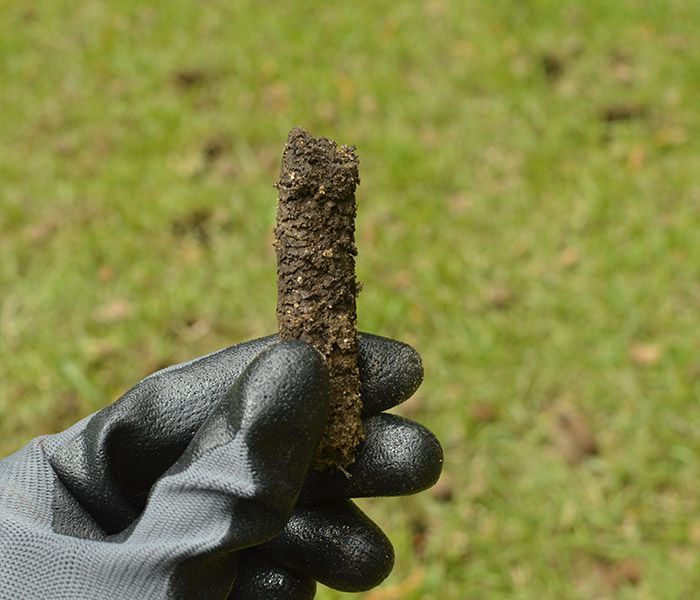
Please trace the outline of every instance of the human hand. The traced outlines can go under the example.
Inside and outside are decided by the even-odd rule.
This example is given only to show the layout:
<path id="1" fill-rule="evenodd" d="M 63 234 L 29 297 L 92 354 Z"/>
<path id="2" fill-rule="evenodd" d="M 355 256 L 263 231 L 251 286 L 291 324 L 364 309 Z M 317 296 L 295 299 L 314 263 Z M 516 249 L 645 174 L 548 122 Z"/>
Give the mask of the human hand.
<path id="1" fill-rule="evenodd" d="M 313 598 L 316 579 L 340 589 L 357 590 L 375 586 L 391 570 L 392 548 L 381 532 L 345 498 L 355 496 L 409 494 L 431 485 L 440 473 L 442 454 L 436 439 L 420 425 L 379 412 L 406 399 L 418 386 L 422 372 L 417 354 L 406 345 L 365 334 L 360 339 L 360 369 L 368 435 L 348 478 L 338 473 L 308 473 L 308 465 L 317 444 L 327 413 L 327 373 L 319 355 L 302 342 L 279 342 L 269 337 L 235 346 L 149 376 L 113 404 L 62 433 L 40 438 L 0 463 L 0 597 L 141 598 Z"/>

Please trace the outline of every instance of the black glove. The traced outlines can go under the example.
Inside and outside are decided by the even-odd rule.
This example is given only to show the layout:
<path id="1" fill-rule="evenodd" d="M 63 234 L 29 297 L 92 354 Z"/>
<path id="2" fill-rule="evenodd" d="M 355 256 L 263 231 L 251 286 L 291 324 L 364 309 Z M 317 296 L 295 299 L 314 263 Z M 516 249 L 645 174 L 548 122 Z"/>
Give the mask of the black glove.
<path id="1" fill-rule="evenodd" d="M 315 579 L 339 589 L 356 591 L 377 585 L 390 571 L 394 557 L 388 539 L 346 498 L 412 493 L 430 486 L 439 476 L 443 454 L 434 436 L 417 424 L 395 416 L 377 414 L 409 397 L 421 381 L 420 359 L 408 345 L 365 334 L 360 339 L 360 366 L 367 438 L 348 474 L 307 472 L 326 419 L 328 396 L 327 372 L 320 356 L 303 342 L 278 342 L 272 337 L 249 342 L 159 372 L 143 380 L 118 401 L 58 435 L 40 437 L 0 463 L 0 598 L 115 598 L 298 599 L 314 597 Z"/>

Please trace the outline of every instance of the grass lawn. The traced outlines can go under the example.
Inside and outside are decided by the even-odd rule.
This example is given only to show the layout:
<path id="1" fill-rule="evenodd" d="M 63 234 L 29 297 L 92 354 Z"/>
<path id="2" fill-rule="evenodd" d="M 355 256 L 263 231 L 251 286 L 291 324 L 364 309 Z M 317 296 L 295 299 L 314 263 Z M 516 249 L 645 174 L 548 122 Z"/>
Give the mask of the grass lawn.
<path id="1" fill-rule="evenodd" d="M 365 287 L 358 304 L 361 329 L 411 342 L 424 356 L 426 383 L 401 412 L 430 426 L 446 447 L 446 477 L 436 491 L 409 498 L 361 502 L 396 543 L 397 567 L 382 589 L 359 596 L 371 600 L 498 598 L 691 598 L 700 587 L 700 5 L 693 1 L 478 1 L 228 2 L 54 0 L 40 3 L 0 0 L 2 39 L 0 86 L 0 454 L 11 452 L 36 435 L 59 430 L 111 401 L 154 369 L 275 330 L 275 263 L 271 240 L 280 152 L 288 130 L 295 124 L 358 147 L 361 161 L 358 270 Z M 320 589 L 321 600 L 356 597 Z"/>

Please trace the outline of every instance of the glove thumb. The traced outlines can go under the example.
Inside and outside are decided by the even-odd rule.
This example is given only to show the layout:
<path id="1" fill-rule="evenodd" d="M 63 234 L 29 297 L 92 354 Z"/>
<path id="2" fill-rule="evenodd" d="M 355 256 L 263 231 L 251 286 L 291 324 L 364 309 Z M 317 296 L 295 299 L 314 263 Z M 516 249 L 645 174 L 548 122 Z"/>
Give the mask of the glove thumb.
<path id="1" fill-rule="evenodd" d="M 328 373 L 322 358 L 312 347 L 302 341 L 286 341 L 269 346 L 249 365 L 225 398 L 213 411 L 198 431 L 181 457 L 154 485 L 143 514 L 124 534 L 131 542 L 167 545 L 169 539 L 175 553 L 192 555 L 219 550 L 235 550 L 262 543 L 278 534 L 289 519 L 310 463 L 318 445 L 328 412 Z"/>

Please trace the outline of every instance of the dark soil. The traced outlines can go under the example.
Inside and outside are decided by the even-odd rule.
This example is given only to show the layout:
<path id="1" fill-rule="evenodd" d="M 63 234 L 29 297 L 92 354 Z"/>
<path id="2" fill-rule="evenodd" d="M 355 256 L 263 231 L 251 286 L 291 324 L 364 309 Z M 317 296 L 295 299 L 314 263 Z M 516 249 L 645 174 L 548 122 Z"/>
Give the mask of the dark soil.
<path id="1" fill-rule="evenodd" d="M 277 255 L 278 295 L 277 314 L 280 339 L 301 339 L 311 344 L 324 356 L 329 370 L 331 391 L 329 420 L 314 463 L 316 469 L 344 468 L 353 462 L 356 448 L 363 438 L 357 357 L 356 300 L 358 285 L 355 276 L 355 257 L 357 253 L 354 238 L 356 208 L 354 192 L 359 182 L 358 159 L 353 148 L 322 138 L 315 139 L 302 129 L 296 127 L 289 134 L 283 154 L 278 184 L 279 198 L 275 243 Z"/>

